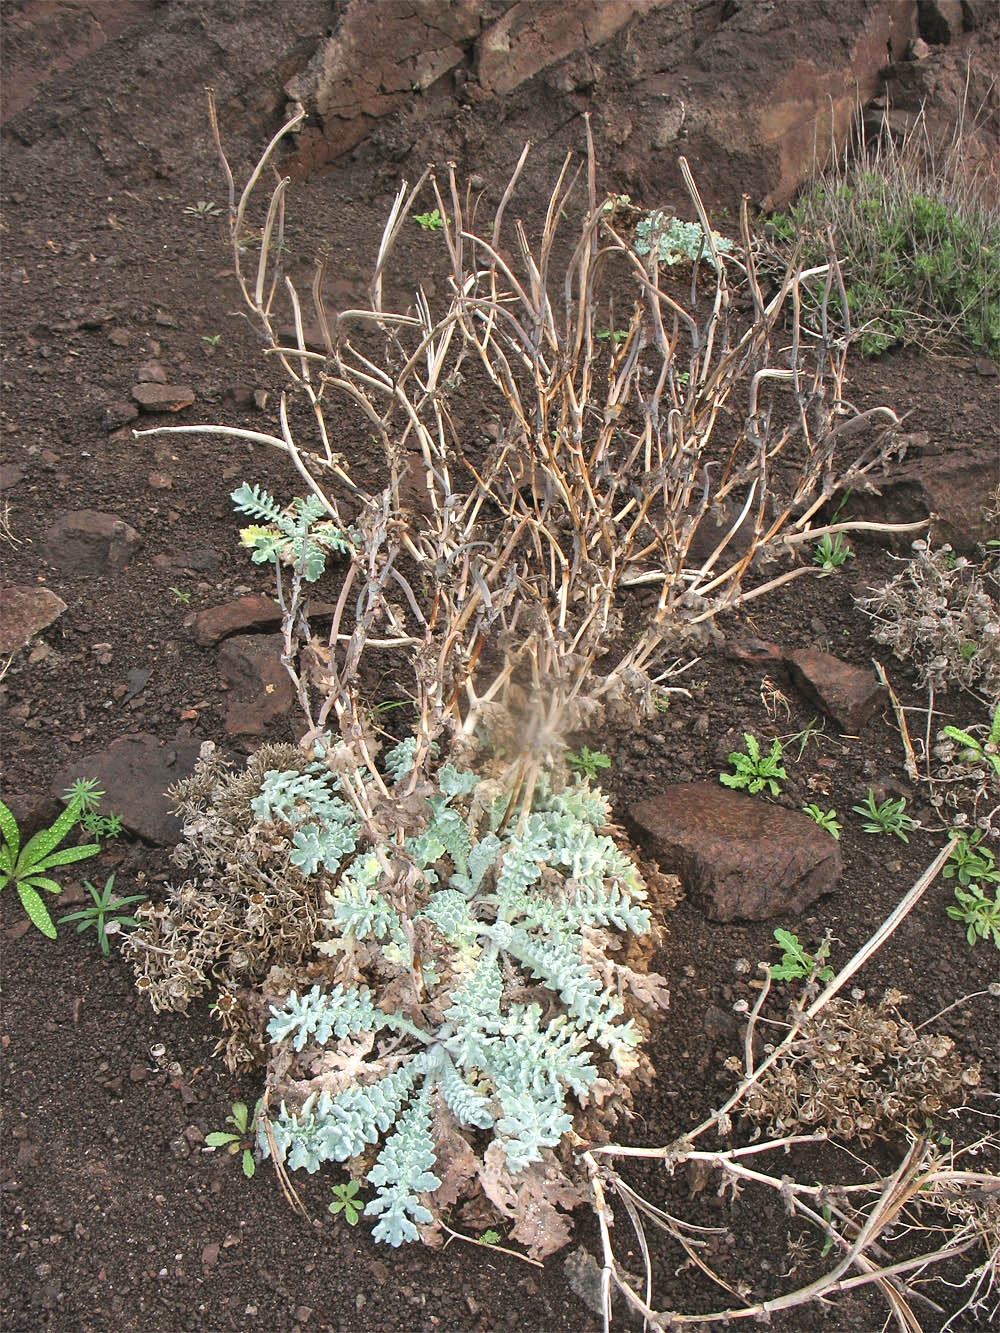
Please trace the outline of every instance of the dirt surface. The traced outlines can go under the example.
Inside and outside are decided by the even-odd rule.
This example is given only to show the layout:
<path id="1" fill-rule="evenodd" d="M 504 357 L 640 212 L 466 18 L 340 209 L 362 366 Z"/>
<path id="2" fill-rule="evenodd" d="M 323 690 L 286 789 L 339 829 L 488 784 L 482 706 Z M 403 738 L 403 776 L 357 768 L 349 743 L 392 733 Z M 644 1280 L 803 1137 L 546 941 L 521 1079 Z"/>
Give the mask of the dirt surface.
<path id="1" fill-rule="evenodd" d="M 294 26 L 260 2 L 245 6 L 262 24 L 253 41 L 240 24 L 240 3 L 124 5 L 113 35 L 94 47 L 78 12 L 102 6 L 6 4 L 7 76 L 13 79 L 4 157 L 3 480 L 14 546 L 4 549 L 5 583 L 46 586 L 67 610 L 12 661 L 4 680 L 3 794 L 45 798 L 58 771 L 118 738 L 144 732 L 164 742 L 215 740 L 237 758 L 260 740 L 228 734 L 217 649 L 195 641 L 191 615 L 249 593 L 271 593 L 268 576 L 241 553 L 229 492 L 244 479 L 286 496 L 296 489 L 291 466 L 264 446 L 183 437 L 135 440 L 130 425 L 208 421 L 273 431 L 280 380 L 238 310 L 224 220 L 198 204 L 225 203 L 225 190 L 198 107 L 205 81 L 220 86 L 223 132 L 239 174 L 281 120 L 283 81 L 305 63 L 328 18 L 327 5 L 302 3 Z M 314 1223 L 293 1215 L 268 1168 L 245 1181 L 237 1159 L 203 1151 L 204 1133 L 221 1128 L 234 1098 L 253 1103 L 258 1089 L 235 1082 L 211 1056 L 218 1032 L 205 1004 L 186 1017 L 150 1013 L 116 949 L 105 961 L 90 937 L 63 926 L 56 944 L 25 928 L 14 894 L 2 898 L 4 1121 L 0 1155 L 5 1260 L 0 1286 L 4 1327 L 14 1331 L 195 1330 L 588 1330 L 600 1324 L 574 1289 L 560 1254 L 542 1268 L 457 1240 L 441 1251 L 380 1246 L 328 1215 L 329 1178 L 296 1181 Z M 866 837 L 849 811 L 870 786 L 907 793 L 915 813 L 931 820 L 923 792 L 906 787 L 899 736 L 888 711 L 848 738 L 828 724 L 793 763 L 782 800 L 794 808 L 814 799 L 841 812 L 844 872 L 837 891 L 800 920 L 720 926 L 684 900 L 669 916 L 666 948 L 652 965 L 670 979 L 671 1007 L 652 1033 L 651 1055 L 659 1074 L 625 1133 L 633 1143 L 664 1144 L 704 1117 L 730 1087 L 722 1061 L 741 1048 L 734 1002 L 754 997 L 738 961 L 773 958 L 771 932 L 780 923 L 813 943 L 830 927 L 842 963 L 885 917 L 941 846 L 941 834 L 926 827 L 903 842 Z M 849 572 L 828 580 L 800 580 L 719 626 L 726 640 L 706 650 L 690 674 L 690 693 L 649 724 L 576 738 L 612 756 L 607 782 L 618 815 L 668 782 L 715 778 L 743 731 L 791 737 L 817 716 L 777 666 L 735 660 L 727 646 L 750 635 L 792 649 L 822 646 L 855 665 L 869 665 L 874 647 L 850 593 L 892 569 L 891 552 L 860 540 Z M 426 138 L 410 136 L 406 117 L 391 118 L 348 159 L 294 187 L 287 234 L 298 277 L 308 279 L 318 242 L 327 247 L 333 305 L 362 300 L 376 241 L 401 175 L 413 179 L 432 156 L 458 156 L 496 198 L 508 176 L 503 102 L 461 111 L 452 142 L 440 116 Z M 715 1269 L 766 1296 L 820 1273 L 820 1240 L 785 1219 L 779 1199 L 749 1190 L 733 1201 L 652 1168 L 627 1173 L 636 1186 L 667 1210 L 721 1229 L 711 1242 Z M 846 393 L 859 408 L 887 402 L 949 449 L 997 440 L 997 381 L 964 350 L 933 359 L 908 351 L 852 366 Z M 897 986 L 917 1024 L 996 977 L 996 953 L 985 943 L 972 951 L 944 912 L 952 887 L 939 881 L 858 981 L 870 998 Z M 142 544 L 114 567 L 62 567 L 44 537 L 55 520 L 76 509 L 114 515 L 134 527 Z M 581 119 L 553 125 L 543 93 L 517 102 L 518 127 L 538 140 L 519 206 L 530 231 L 539 221 L 537 202 L 565 151 L 582 147 Z M 935 1025 L 987 1071 L 973 1108 L 985 1115 L 995 1089 L 995 1001 L 982 997 L 952 1010 Z M 166 849 L 125 837 L 85 867 L 99 885 L 113 869 L 122 893 L 157 888 L 171 876 Z M 776 1329 L 844 1333 L 881 1328 L 886 1314 L 876 1295 L 863 1291 L 776 1318 Z M 727 1298 L 657 1236 L 652 1239 L 659 1305 L 704 1312 Z M 169 384 L 193 390 L 192 406 L 129 423 L 130 392 L 154 361 Z M 433 239 L 412 225 L 401 242 L 396 277 L 403 291 L 421 281 L 434 297 Z M 206 9 L 216 49 L 193 44 L 183 67 L 167 59 L 188 20 Z M 366 449 L 364 427 L 345 414 L 335 446 L 355 454 Z M 926 704 L 905 667 L 885 661 L 905 706 Z M 80 904 L 82 875 L 65 874 L 61 906 Z M 36 69 L 39 13 L 46 19 L 46 83 Z M 599 1253 L 594 1220 L 579 1218 L 578 1243 Z M 297 721 L 291 714 L 270 724 L 268 738 L 292 739 Z M 263 79 L 269 45 L 290 55 Z M 965 722 L 960 699 L 946 701 L 950 721 Z M 880 1146 L 868 1155 L 875 1170 L 892 1161 Z M 931 1293 L 952 1309 L 955 1295 L 942 1286 Z"/>

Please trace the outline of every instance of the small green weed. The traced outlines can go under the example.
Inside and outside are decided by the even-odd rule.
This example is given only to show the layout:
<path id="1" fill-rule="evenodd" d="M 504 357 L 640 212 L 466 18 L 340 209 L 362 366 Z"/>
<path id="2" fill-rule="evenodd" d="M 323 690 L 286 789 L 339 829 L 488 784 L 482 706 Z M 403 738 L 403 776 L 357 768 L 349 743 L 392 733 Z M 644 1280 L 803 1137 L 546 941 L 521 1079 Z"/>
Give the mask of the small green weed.
<path id="1" fill-rule="evenodd" d="M 997 867 L 993 851 L 981 843 L 982 833 L 978 831 L 963 836 L 953 850 L 942 872 L 943 879 L 958 878 L 955 888 L 956 903 L 945 908 L 949 916 L 966 924 L 966 940 L 972 948 L 979 939 L 993 938 L 995 946 L 1000 948 L 1000 871 Z"/>
<path id="2" fill-rule="evenodd" d="M 623 329 L 606 329 L 599 329 L 595 335 L 596 339 L 602 341 L 609 341 L 616 346 L 627 339 L 628 335 L 628 331 Z"/>
<path id="3" fill-rule="evenodd" d="M 815 547 L 813 555 L 813 563 L 821 568 L 820 577 L 827 577 L 843 567 L 847 560 L 854 558 L 854 553 L 843 537 L 843 533 L 837 533 L 832 538 L 830 533 L 825 533 Z"/>
<path id="4" fill-rule="evenodd" d="M 501 1239 L 501 1234 L 494 1229 L 487 1229 L 478 1239 L 479 1243 L 489 1246 L 498 1244 Z"/>
<path id="5" fill-rule="evenodd" d="M 596 777 L 598 770 L 607 770 L 611 768 L 611 759 L 606 753 L 592 751 L 584 744 L 579 751 L 567 751 L 566 756 L 566 762 L 572 769 L 584 773 L 587 777 L 592 779 Z"/>
<path id="6" fill-rule="evenodd" d="M 819 826 L 831 834 L 835 839 L 839 840 L 842 826 L 836 817 L 836 808 L 824 812 L 815 802 L 803 806 L 803 811 Z"/>
<path id="7" fill-rule="evenodd" d="M 994 854 L 988 846 L 982 845 L 982 831 L 963 834 L 953 850 L 942 872 L 942 877 L 947 880 L 957 876 L 960 885 L 967 886 L 973 883 L 982 882 L 1000 884 L 1000 870 L 996 867 Z"/>
<path id="8" fill-rule="evenodd" d="M 356 1226 L 362 1214 L 364 1202 L 359 1196 L 360 1190 L 360 1181 L 352 1179 L 347 1182 L 333 1186 L 334 1199 L 328 1206 L 328 1211 L 335 1216 L 342 1215 L 347 1224 L 352 1227 Z"/>
<path id="9" fill-rule="evenodd" d="M 214 218 L 222 215 L 223 209 L 215 204 L 214 201 L 209 201 L 199 200 L 196 204 L 188 205 L 183 210 L 185 214 L 199 217 Z"/>
<path id="10" fill-rule="evenodd" d="M 880 803 L 876 803 L 873 791 L 870 787 L 866 800 L 863 804 L 853 806 L 852 810 L 866 818 L 863 828 L 868 834 L 883 835 L 893 834 L 908 843 L 907 832 L 919 827 L 918 822 L 905 813 L 906 799 L 902 797 L 894 799 L 888 797 Z"/>
<path id="11" fill-rule="evenodd" d="M 123 827 L 121 816 L 114 812 L 109 812 L 105 815 L 101 815 L 93 811 L 89 811 L 81 818 L 81 826 L 85 831 L 98 838 L 108 838 L 115 839 L 120 836 Z"/>
<path id="12" fill-rule="evenodd" d="M 174 595 L 176 601 L 186 605 L 191 603 L 191 593 L 182 590 L 172 585 L 168 590 Z"/>
<path id="13" fill-rule="evenodd" d="M 205 1142 L 208 1147 L 213 1148 L 225 1147 L 230 1155 L 241 1154 L 242 1173 L 249 1179 L 255 1175 L 255 1160 L 248 1141 L 260 1102 L 251 1118 L 246 1104 L 240 1101 L 232 1103 L 232 1110 L 225 1123 L 232 1125 L 235 1131 L 215 1131 L 206 1135 Z"/>
<path id="14" fill-rule="evenodd" d="M 758 793 L 766 787 L 776 797 L 781 791 L 781 781 L 788 779 L 782 763 L 782 748 L 780 740 L 774 738 L 768 755 L 761 756 L 758 740 L 750 733 L 744 733 L 746 752 L 730 752 L 728 762 L 736 768 L 735 774 L 720 774 L 720 782 L 730 788 L 744 789 L 752 793 Z"/>
<path id="15" fill-rule="evenodd" d="M 95 809 L 100 797 L 95 779 L 80 779 L 70 788 L 68 805 L 50 827 L 38 832 L 22 847 L 16 819 L 6 804 L 0 801 L 0 890 L 14 883 L 26 913 L 38 930 L 51 939 L 57 938 L 57 929 L 38 890 L 54 894 L 62 893 L 62 887 L 45 872 L 95 856 L 101 849 L 97 842 L 59 849 L 59 845 L 88 811 Z"/>
<path id="16" fill-rule="evenodd" d="M 829 953 L 829 940 L 824 940 L 819 946 L 815 955 L 811 955 L 801 946 L 796 935 L 782 928 L 778 928 L 773 932 L 776 945 L 783 950 L 781 963 L 771 965 L 769 971 L 773 980 L 785 981 L 809 978 L 815 973 L 817 979 L 824 982 L 831 980 L 834 974 L 831 968 L 824 965 Z"/>
<path id="17" fill-rule="evenodd" d="M 799 732 L 779 737 L 783 747 L 794 742 L 799 742 L 799 747 L 795 762 L 800 762 L 805 751 L 810 741 L 814 740 L 825 733 L 825 721 L 821 722 L 815 717 Z"/>
<path id="18" fill-rule="evenodd" d="M 201 340 L 206 343 L 209 349 L 213 349 L 218 346 L 222 337 L 221 332 L 213 335 L 202 335 Z"/>
<path id="19" fill-rule="evenodd" d="M 440 230 L 444 227 L 446 219 L 442 216 L 438 208 L 434 208 L 432 211 L 412 215 L 414 219 L 423 230 L 428 231 L 435 232 Z"/>
<path id="20" fill-rule="evenodd" d="M 944 735 L 964 747 L 961 756 L 964 763 L 976 763 L 991 766 L 998 777 L 1000 777 L 1000 704 L 998 704 L 992 716 L 990 732 L 986 740 L 981 741 L 969 732 L 953 726 L 943 727 Z"/>
<path id="21" fill-rule="evenodd" d="M 973 883 L 967 889 L 956 885 L 955 892 L 956 904 L 946 907 L 947 915 L 966 924 L 966 937 L 970 947 L 974 947 L 977 941 L 992 936 L 995 946 L 1000 950 L 1000 887 L 996 891 L 994 897 L 990 898 L 979 884 Z"/>
<path id="22" fill-rule="evenodd" d="M 93 926 L 96 930 L 101 950 L 106 957 L 110 954 L 109 936 L 121 932 L 124 928 L 133 929 L 139 924 L 135 918 L 124 913 L 122 909 L 145 900 L 145 895 L 141 894 L 123 898 L 113 896 L 115 873 L 112 873 L 100 891 L 88 880 L 83 881 L 94 902 L 78 911 L 59 917 L 59 924 L 77 922 L 77 933 L 81 932 Z"/>

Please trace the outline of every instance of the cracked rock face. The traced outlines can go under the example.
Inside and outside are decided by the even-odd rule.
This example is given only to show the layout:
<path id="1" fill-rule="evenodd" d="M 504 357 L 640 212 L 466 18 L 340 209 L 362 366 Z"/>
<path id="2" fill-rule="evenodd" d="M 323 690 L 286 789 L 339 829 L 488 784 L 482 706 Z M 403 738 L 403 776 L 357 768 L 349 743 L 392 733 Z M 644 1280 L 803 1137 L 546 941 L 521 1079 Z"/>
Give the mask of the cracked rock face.
<path id="1" fill-rule="evenodd" d="M 678 874 L 685 889 L 711 919 L 723 922 L 797 916 L 819 897 L 835 888 L 843 865 L 836 840 L 804 814 L 708 782 L 668 786 L 660 794 L 633 805 L 627 815 L 630 830 L 643 849 L 663 870 Z"/>

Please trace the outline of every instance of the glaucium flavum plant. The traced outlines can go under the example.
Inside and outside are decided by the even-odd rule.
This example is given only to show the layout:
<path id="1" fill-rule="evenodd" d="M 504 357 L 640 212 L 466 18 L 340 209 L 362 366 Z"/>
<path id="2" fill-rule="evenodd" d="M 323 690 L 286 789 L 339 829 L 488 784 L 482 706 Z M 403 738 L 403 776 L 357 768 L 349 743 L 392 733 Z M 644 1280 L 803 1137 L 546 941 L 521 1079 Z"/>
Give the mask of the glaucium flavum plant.
<path id="1" fill-rule="evenodd" d="M 284 658 L 307 723 L 300 747 L 264 747 L 234 774 L 209 749 L 194 776 L 176 789 L 185 831 L 174 858 L 195 876 L 147 910 L 129 941 L 140 985 L 157 1007 L 183 1008 L 192 997 L 214 990 L 230 1066 L 267 1065 L 259 1148 L 284 1170 L 342 1162 L 373 1191 L 365 1208 L 381 1241 L 433 1240 L 448 1219 L 480 1226 L 485 1201 L 534 1255 L 550 1253 L 569 1237 L 567 1210 L 595 1196 L 582 1155 L 629 1109 L 635 1083 L 651 1071 L 640 1045 L 645 1021 L 668 996 L 646 957 L 655 932 L 643 878 L 598 788 L 568 777 L 566 735 L 592 727 L 605 713 L 661 708 L 688 645 L 717 613 L 816 569 L 798 564 L 744 592 L 743 577 L 754 562 L 794 557 L 823 534 L 874 524 L 810 525 L 837 488 L 865 486 L 892 452 L 896 416 L 886 407 L 856 413 L 841 394 L 848 339 L 836 325 L 837 262 L 810 270 L 825 286 L 822 333 L 800 336 L 795 267 L 766 305 L 756 279 L 746 209 L 739 243 L 720 245 L 687 172 L 700 227 L 693 267 L 708 253 L 715 294 L 706 317 L 687 311 L 660 281 L 658 249 L 641 256 L 599 201 L 589 125 L 585 212 L 563 273 L 549 275 L 555 237 L 576 183 L 568 157 L 552 193 L 540 242 L 533 250 L 522 222 L 503 228 L 527 149 L 488 227 L 449 171 L 445 198 L 431 171 L 396 197 L 379 246 L 368 306 L 327 316 L 320 263 L 311 292 L 323 352 L 306 343 L 300 297 L 284 269 L 285 180 L 261 213 L 256 274 L 244 272 L 254 188 L 297 115 L 275 137 L 239 198 L 226 157 L 234 264 L 247 309 L 291 386 L 279 406 L 281 436 L 217 425 L 181 429 L 273 446 L 290 457 L 309 494 L 286 505 L 249 483 L 232 493 L 254 561 L 273 564 L 283 616 Z M 430 178 L 450 296 L 437 314 L 421 290 L 406 313 L 386 308 L 383 289 L 398 234 Z M 390 653 L 415 705 L 414 732 L 384 753 L 360 667 L 370 653 Z M 381 489 L 347 458 L 355 437 L 326 408 L 335 395 L 353 406 L 383 463 Z M 609 276 L 630 288 L 633 310 L 623 337 L 602 342 L 597 308 L 611 299 Z M 637 639 L 624 634 L 624 602 L 638 586 L 654 589 L 654 606 Z M 334 601 L 328 634 L 313 632 L 309 589 L 329 575 Z M 463 411 L 494 412 L 501 429 L 487 445 L 462 437 Z M 693 537 L 709 511 L 717 525 L 708 556 L 692 556 Z M 711 436 L 724 408 L 735 433 L 716 449 Z M 771 412 L 783 392 L 794 410 Z"/>

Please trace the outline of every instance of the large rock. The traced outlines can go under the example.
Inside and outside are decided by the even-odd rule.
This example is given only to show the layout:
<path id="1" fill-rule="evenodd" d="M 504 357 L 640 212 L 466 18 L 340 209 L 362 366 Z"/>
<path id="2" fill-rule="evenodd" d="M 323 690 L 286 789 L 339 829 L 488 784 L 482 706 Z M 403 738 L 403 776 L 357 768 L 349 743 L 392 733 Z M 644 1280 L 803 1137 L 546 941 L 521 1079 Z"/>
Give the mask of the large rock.
<path id="1" fill-rule="evenodd" d="M 935 547 L 948 543 L 959 553 L 974 556 L 977 547 L 1000 535 L 994 510 L 998 474 L 996 445 L 943 449 L 926 442 L 922 453 L 919 442 L 928 438 L 922 433 L 911 437 L 919 443 L 904 462 L 893 466 L 885 479 L 879 481 L 880 494 L 855 491 L 851 497 L 851 517 L 858 519 L 870 518 L 879 522 L 908 523 L 931 517 L 930 537 Z M 912 533 L 902 538 L 904 544 L 912 540 Z"/>
<path id="2" fill-rule="evenodd" d="M 874 96 L 887 57 L 899 59 L 917 31 L 916 0 L 842 0 L 835 6 L 792 0 L 776 5 L 703 4 L 700 0 L 455 0 L 446 7 L 433 0 L 345 0 L 332 34 L 321 43 L 307 69 L 286 84 L 288 95 L 310 112 L 310 126 L 300 135 L 297 167 L 302 172 L 343 155 L 369 134 L 377 120 L 396 112 L 412 121 L 446 116 L 453 127 L 453 95 L 469 107 L 525 91 L 525 99 L 557 99 L 551 115 L 558 124 L 591 107 L 590 92 L 600 84 L 600 113 L 594 124 L 598 153 L 627 176 L 652 204 L 683 190 L 676 158 L 687 156 L 708 202 L 734 204 L 742 190 L 777 207 L 787 202 L 821 156 L 844 145 L 858 104 Z M 503 155 L 517 158 L 517 104 L 503 108 Z"/>
<path id="3" fill-rule="evenodd" d="M 34 636 L 53 622 L 66 611 L 66 603 L 47 588 L 36 585 L 6 587 L 3 594 L 3 614 L 0 620 L 0 654 L 8 655 L 27 645 Z"/>
<path id="4" fill-rule="evenodd" d="M 696 899 L 711 918 L 722 922 L 796 917 L 821 895 L 834 889 L 843 866 L 837 841 L 805 815 L 710 782 L 669 786 L 659 795 L 635 804 L 628 813 L 629 826 L 644 851 L 666 871 L 678 874 L 687 892 Z"/>
<path id="5" fill-rule="evenodd" d="M 122 569 L 141 544 L 141 538 L 135 528 L 116 515 L 90 510 L 79 510 L 66 513 L 52 523 L 44 535 L 43 546 L 46 559 L 68 573 L 85 576 L 102 576 Z"/>
<path id="6" fill-rule="evenodd" d="M 104 750 L 95 752 L 75 761 L 54 779 L 51 789 L 53 795 L 60 795 L 77 777 L 97 778 L 99 786 L 105 793 L 101 806 L 101 813 L 117 812 L 128 831 L 150 842 L 161 845 L 173 845 L 180 839 L 181 823 L 172 812 L 173 803 L 166 794 L 167 787 L 191 775 L 201 747 L 197 741 L 177 740 L 165 743 L 146 733 L 117 739 Z"/>
<path id="7" fill-rule="evenodd" d="M 218 659 L 220 676 L 232 693 L 225 721 L 225 730 L 231 735 L 261 735 L 273 721 L 288 713 L 294 701 L 294 692 L 290 678 L 281 660 L 283 641 L 280 635 L 247 635 L 229 637 L 221 646 Z"/>

